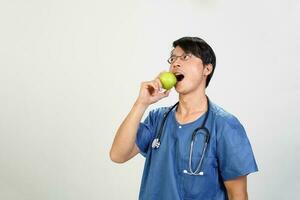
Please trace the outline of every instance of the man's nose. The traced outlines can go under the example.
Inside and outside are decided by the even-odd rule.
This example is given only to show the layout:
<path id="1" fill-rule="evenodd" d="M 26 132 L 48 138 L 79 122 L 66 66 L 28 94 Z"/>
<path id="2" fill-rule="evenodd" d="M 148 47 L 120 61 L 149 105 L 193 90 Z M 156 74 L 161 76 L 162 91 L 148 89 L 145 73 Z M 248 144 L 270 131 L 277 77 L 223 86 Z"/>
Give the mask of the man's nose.
<path id="1" fill-rule="evenodd" d="M 180 68 L 181 66 L 180 62 L 176 61 L 172 64 L 171 65 L 172 70 L 173 69 Z"/>

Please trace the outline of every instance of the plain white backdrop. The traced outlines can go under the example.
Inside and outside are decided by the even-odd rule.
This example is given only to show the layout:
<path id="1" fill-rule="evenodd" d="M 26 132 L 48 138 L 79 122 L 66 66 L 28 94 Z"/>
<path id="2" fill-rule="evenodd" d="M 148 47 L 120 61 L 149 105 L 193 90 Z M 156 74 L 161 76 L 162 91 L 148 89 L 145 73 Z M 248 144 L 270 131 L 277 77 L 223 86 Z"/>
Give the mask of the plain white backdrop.
<path id="1" fill-rule="evenodd" d="M 141 81 L 152 80 L 161 70 L 169 70 L 167 60 L 174 40 L 184 36 L 198 36 L 207 41 L 215 51 L 217 58 L 217 64 L 215 73 L 207 90 L 210 99 L 239 118 L 247 131 L 260 172 L 249 175 L 248 191 L 250 200 L 291 200 L 298 199 L 300 158 L 299 151 L 300 86 L 299 82 L 300 14 L 300 3 L 296 0 L 254 0 L 250 1 L 226 0 L 132 0 L 128 1 L 70 0 L 27 0 L 0 0 L 0 200 L 62 200 L 137 199 L 143 170 L 144 159 L 141 154 L 124 164 L 116 164 L 110 161 L 109 152 L 116 130 L 131 108 L 138 94 Z M 171 105 L 177 101 L 177 94 L 174 89 L 169 97 L 149 107 L 145 115 L 154 107 Z"/>

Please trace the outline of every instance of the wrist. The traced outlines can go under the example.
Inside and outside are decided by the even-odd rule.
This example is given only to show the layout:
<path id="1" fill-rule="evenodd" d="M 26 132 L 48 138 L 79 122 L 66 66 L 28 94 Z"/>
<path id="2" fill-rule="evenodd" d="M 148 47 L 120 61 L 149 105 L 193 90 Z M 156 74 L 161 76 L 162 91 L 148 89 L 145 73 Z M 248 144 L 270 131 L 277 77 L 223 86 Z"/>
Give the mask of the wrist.
<path id="1" fill-rule="evenodd" d="M 134 104 L 134 107 L 138 107 L 140 109 L 146 110 L 148 108 L 149 104 L 143 102 L 138 100 L 136 100 Z"/>

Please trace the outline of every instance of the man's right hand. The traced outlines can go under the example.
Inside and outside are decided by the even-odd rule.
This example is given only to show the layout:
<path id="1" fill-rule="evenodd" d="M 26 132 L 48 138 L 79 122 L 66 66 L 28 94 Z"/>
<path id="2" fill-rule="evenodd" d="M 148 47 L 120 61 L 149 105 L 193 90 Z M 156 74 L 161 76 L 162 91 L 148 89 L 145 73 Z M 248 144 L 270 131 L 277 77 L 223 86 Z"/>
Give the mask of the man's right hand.
<path id="1" fill-rule="evenodd" d="M 168 96 L 171 90 L 168 90 L 162 91 L 162 85 L 159 79 L 159 75 L 164 72 L 161 72 L 155 79 L 151 81 L 143 82 L 141 84 L 139 95 L 136 102 L 140 103 L 146 106 L 148 106 L 159 101 L 159 100 Z"/>

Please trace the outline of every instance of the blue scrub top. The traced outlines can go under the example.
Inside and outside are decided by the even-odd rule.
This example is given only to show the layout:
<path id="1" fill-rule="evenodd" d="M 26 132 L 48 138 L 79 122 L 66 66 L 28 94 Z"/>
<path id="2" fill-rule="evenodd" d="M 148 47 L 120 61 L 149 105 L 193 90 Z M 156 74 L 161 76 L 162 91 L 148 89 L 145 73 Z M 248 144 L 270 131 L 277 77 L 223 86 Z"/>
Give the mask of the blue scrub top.
<path id="1" fill-rule="evenodd" d="M 189 154 L 192 132 L 203 123 L 205 116 L 208 112 L 202 115 L 196 120 L 192 122 L 184 124 L 178 123 L 175 117 L 176 112 L 175 108 L 170 112 L 166 120 L 161 139 L 161 146 L 157 149 L 152 149 L 151 144 L 157 133 L 163 118 L 163 114 L 168 111 L 171 107 L 163 107 L 154 109 L 150 111 L 147 117 L 139 126 L 136 141 L 142 155 L 146 158 L 140 190 L 139 199 L 144 200 L 190 200 L 194 199 L 201 200 L 223 200 L 228 199 L 224 181 L 232 179 L 258 171 L 257 166 L 250 143 L 248 139 L 244 128 L 237 118 L 209 100 L 210 106 L 209 113 L 205 127 L 210 131 L 210 140 L 204 158 L 202 167 L 204 176 L 194 176 L 183 173 L 183 170 L 189 170 Z M 197 134 L 194 145 L 194 150 L 192 158 L 192 169 L 195 170 L 200 160 L 203 146 L 203 134 Z"/>

